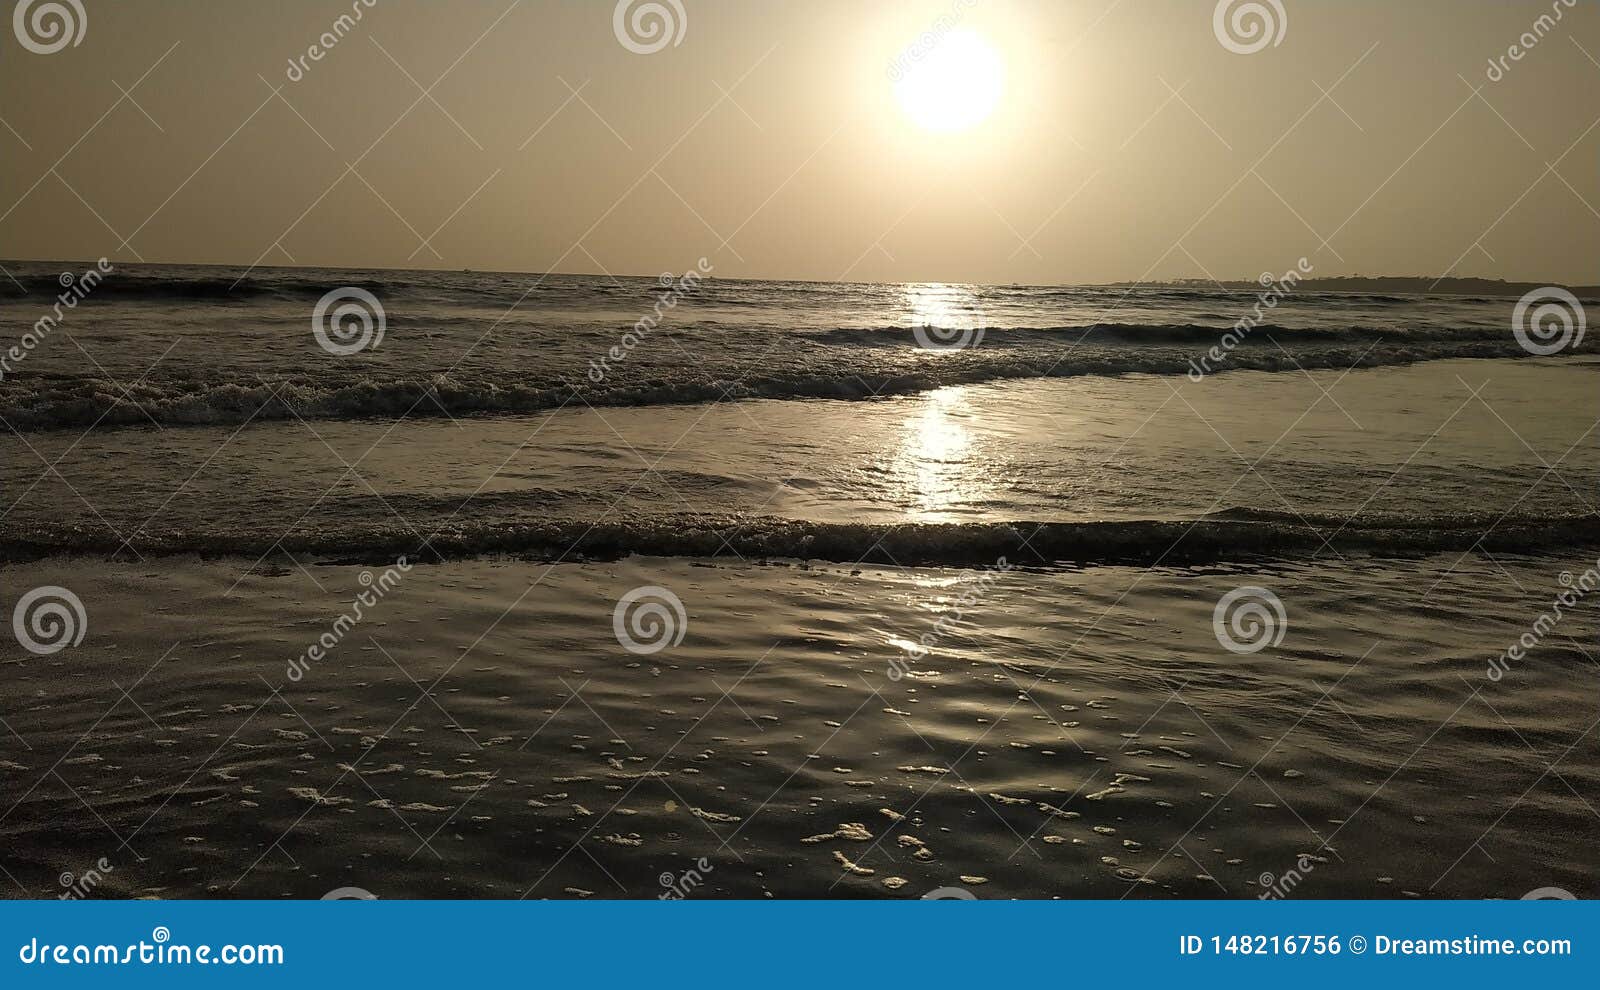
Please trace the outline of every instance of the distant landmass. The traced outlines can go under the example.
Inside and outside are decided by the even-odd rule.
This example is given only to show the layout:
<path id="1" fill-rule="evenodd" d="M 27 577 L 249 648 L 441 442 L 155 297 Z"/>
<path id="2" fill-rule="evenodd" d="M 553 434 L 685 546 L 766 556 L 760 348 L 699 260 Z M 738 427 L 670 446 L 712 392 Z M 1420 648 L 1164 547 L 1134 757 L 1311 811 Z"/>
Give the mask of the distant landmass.
<path id="1" fill-rule="evenodd" d="M 1330 292 L 1450 294 L 1488 296 L 1518 296 L 1559 283 L 1518 282 L 1481 278 L 1444 277 L 1358 276 L 1306 278 L 1296 284 L 1302 290 Z M 1111 284 L 1119 286 L 1145 285 L 1150 286 L 1213 287 L 1219 284 L 1228 289 L 1252 289 L 1261 287 L 1258 281 L 1223 281 L 1219 283 L 1209 279 L 1175 279 L 1138 283 L 1124 282 Z M 1600 298 L 1600 285 L 1571 286 L 1562 285 L 1579 297 Z"/>

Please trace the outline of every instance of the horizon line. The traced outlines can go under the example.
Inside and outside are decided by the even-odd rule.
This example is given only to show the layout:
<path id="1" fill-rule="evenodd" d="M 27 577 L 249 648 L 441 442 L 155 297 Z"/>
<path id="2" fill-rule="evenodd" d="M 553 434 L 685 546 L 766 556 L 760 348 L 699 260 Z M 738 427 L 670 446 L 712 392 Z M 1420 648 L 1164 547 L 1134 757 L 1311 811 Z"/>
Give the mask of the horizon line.
<path id="1" fill-rule="evenodd" d="M 522 276 L 540 278 L 578 278 L 658 280 L 665 272 L 650 274 L 599 272 L 536 271 L 437 267 L 408 268 L 381 266 L 319 265 L 246 265 L 224 262 L 135 261 L 110 262 L 117 265 L 155 267 L 221 268 L 248 273 L 258 270 L 378 272 Z M 1088 288 L 1199 283 L 1225 287 L 1231 285 L 1261 285 L 1259 277 L 1224 279 L 1196 276 L 1100 282 L 1069 282 L 1043 283 L 930 280 L 862 280 L 765 277 L 757 276 L 727 276 L 711 273 L 704 277 L 714 280 L 748 282 L 775 282 L 822 285 L 959 285 L 992 288 Z M 1600 282 L 1586 284 L 1556 280 L 1522 279 L 1466 275 L 1343 274 L 1339 275 L 1306 275 L 1299 282 L 1346 280 L 1397 280 L 1438 283 L 1450 280 L 1496 283 L 1511 286 L 1554 286 L 1577 290 L 1600 290 Z M 43 259 L 3 258 L 0 265 L 87 265 L 96 263 L 102 259 Z"/>

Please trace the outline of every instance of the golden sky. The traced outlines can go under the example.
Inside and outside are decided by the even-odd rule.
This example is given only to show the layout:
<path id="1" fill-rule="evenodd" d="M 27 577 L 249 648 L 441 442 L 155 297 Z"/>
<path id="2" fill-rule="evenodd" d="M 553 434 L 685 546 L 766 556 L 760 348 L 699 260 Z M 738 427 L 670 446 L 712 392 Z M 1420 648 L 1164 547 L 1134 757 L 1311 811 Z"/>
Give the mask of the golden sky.
<path id="1" fill-rule="evenodd" d="M 1063 283 L 1183 277 L 1250 278 L 1309 258 L 1318 274 L 1469 275 L 1592 283 L 1600 250 L 1600 107 L 1600 3 L 1288 0 L 1214 3 L 1207 0 L 936 0 L 930 2 L 658 0 L 655 12 L 609 1 L 462 0 L 448 4 L 395 0 L 76 1 L 67 35 L 32 35 L 26 16 L 0 37 L 0 257 L 659 274 L 709 258 L 720 277 Z M 353 14 L 318 60 L 304 57 L 342 14 Z"/>

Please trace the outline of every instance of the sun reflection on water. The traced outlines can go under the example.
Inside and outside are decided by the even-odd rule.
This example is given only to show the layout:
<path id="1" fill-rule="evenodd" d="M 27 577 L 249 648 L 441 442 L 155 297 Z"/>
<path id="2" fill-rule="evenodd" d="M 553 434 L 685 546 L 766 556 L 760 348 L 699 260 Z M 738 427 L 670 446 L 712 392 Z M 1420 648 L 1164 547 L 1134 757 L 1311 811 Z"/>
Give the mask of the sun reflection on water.
<path id="1" fill-rule="evenodd" d="M 943 283 L 919 283 L 902 286 L 903 305 L 911 327 L 928 326 L 945 329 L 968 329 L 982 326 L 984 322 L 979 299 L 967 286 Z"/>
<path id="2" fill-rule="evenodd" d="M 966 424 L 973 414 L 964 387 L 955 386 L 938 389 L 921 397 L 916 411 L 905 419 L 895 465 L 897 475 L 906 481 L 905 501 L 914 518 L 924 521 L 942 521 L 957 518 L 969 511 L 961 507 L 982 497 L 988 487 L 972 454 L 972 435 Z"/>

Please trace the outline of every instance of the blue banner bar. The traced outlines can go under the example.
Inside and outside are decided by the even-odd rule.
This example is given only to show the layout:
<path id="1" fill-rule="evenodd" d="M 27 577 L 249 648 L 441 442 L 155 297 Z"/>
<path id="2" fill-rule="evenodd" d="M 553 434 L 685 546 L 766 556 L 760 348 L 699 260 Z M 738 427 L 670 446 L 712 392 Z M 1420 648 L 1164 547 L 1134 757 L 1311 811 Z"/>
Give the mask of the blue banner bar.
<path id="1" fill-rule="evenodd" d="M 1592 982 L 1600 936 L 1600 905 L 1581 901 L 1445 902 L 1036 902 L 952 901 L 870 902 L 480 902 L 351 900 L 311 902 L 13 902 L 0 904 L 0 986 L 284 985 L 284 981 L 350 978 L 368 984 L 514 980 L 542 984 L 699 988 L 732 980 L 761 987 L 989 985 L 997 981 L 1071 983 L 1098 976 L 1152 986 L 1156 980 L 1286 979 L 1298 987 L 1449 980 L 1452 988 L 1552 980 Z"/>

